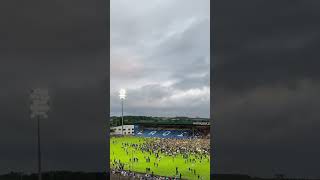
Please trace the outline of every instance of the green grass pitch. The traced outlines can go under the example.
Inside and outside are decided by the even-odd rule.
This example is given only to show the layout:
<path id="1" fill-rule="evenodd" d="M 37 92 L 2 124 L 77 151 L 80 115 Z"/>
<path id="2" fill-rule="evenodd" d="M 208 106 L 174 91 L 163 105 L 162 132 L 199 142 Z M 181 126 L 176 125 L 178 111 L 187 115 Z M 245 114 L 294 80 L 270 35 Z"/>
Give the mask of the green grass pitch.
<path id="1" fill-rule="evenodd" d="M 121 148 L 122 143 L 135 143 L 139 144 L 139 139 L 141 144 L 147 138 L 139 137 L 126 136 L 124 137 L 111 137 L 110 142 L 110 166 L 113 167 L 112 164 L 114 159 L 120 160 L 120 161 L 125 164 L 124 170 L 131 170 L 135 172 L 145 173 L 147 167 L 151 169 L 150 173 L 153 171 L 155 175 L 166 176 L 171 176 L 171 177 L 175 176 L 176 167 L 178 167 L 179 173 L 183 174 L 182 175 L 182 179 L 198 179 L 198 175 L 206 180 L 210 180 L 210 159 L 202 160 L 200 164 L 199 160 L 195 163 L 189 162 L 185 163 L 185 159 L 180 155 L 173 159 L 172 157 L 161 154 L 161 159 L 157 168 L 154 166 L 154 162 L 156 162 L 156 158 L 148 153 L 139 151 L 133 148 L 129 147 L 127 155 L 125 150 Z M 133 157 L 139 158 L 139 162 L 130 162 L 129 158 L 133 159 Z M 151 162 L 147 163 L 144 157 L 148 156 L 151 158 Z M 196 175 L 189 171 L 189 167 L 196 170 Z M 116 142 L 115 144 L 111 143 L 115 140 Z"/>

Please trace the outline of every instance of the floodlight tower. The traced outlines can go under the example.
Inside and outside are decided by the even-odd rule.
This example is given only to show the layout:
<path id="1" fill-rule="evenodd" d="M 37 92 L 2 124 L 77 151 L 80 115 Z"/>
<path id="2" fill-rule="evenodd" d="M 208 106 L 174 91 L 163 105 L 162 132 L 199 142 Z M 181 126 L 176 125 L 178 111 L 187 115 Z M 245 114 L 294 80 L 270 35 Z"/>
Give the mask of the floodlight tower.
<path id="1" fill-rule="evenodd" d="M 30 111 L 31 113 L 30 118 L 32 119 L 36 118 L 37 119 L 37 123 L 38 143 L 38 180 L 42 180 L 42 172 L 41 167 L 42 169 L 41 162 L 41 150 L 40 131 L 40 118 L 47 119 L 48 117 L 48 111 L 50 110 L 49 103 L 50 97 L 47 89 L 42 89 L 38 88 L 36 89 L 32 89 L 30 95 L 31 102 L 30 107 Z"/>
<path id="2" fill-rule="evenodd" d="M 126 90 L 124 89 L 120 89 L 119 93 L 120 101 L 121 99 L 122 109 L 122 126 L 121 133 L 123 136 L 123 127 L 124 123 L 123 116 L 123 105 L 124 101 L 126 98 Z"/>

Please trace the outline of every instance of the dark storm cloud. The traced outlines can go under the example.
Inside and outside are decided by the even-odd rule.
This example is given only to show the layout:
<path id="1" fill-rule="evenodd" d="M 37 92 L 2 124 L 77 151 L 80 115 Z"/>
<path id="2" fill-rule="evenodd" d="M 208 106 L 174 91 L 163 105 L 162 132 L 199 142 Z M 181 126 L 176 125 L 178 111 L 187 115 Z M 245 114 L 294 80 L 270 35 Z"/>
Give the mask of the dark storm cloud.
<path id="1" fill-rule="evenodd" d="M 242 86 L 244 88 L 253 86 L 260 84 L 277 81 L 285 83 L 289 80 L 296 79 L 303 77 L 314 78 L 318 77 L 316 69 L 317 59 L 312 53 L 319 44 L 320 35 L 317 33 L 320 27 L 317 25 L 316 21 L 319 15 L 313 8 L 314 4 L 312 0 L 305 3 L 291 2 L 275 5 L 261 1 L 262 2 L 239 4 L 238 5 L 244 8 L 236 8 L 238 4 L 228 5 L 223 5 L 217 1 L 217 5 L 222 7 L 216 10 L 216 28 L 218 32 L 224 32 L 223 36 L 215 35 L 215 43 L 217 44 L 215 56 L 218 59 L 222 59 L 216 65 L 215 70 L 218 75 L 221 72 L 234 75 L 241 74 L 239 78 L 231 78 L 235 76 L 224 76 L 223 80 L 218 80 L 223 76 L 217 76 L 216 80 L 222 83 L 216 85 L 223 87 L 238 87 Z M 250 75 L 255 73 L 255 77 Z M 295 8 L 300 6 L 302 8 Z"/>
<path id="2" fill-rule="evenodd" d="M 1 145 L 0 154 L 0 174 L 11 171 L 36 172 L 36 121 L 29 118 L 29 92 L 31 88 L 49 88 L 51 99 L 51 109 L 48 120 L 41 120 L 43 149 L 43 170 L 68 170 L 103 171 L 106 163 L 105 158 L 106 149 L 105 144 L 106 99 L 108 92 L 106 86 L 108 79 L 107 73 L 108 67 L 108 9 L 105 1 L 87 1 L 83 0 L 77 1 L 70 0 L 66 1 L 39 1 L 35 0 L 26 2 L 0 1 L 0 57 L 1 61 L 0 72 L 0 79 L 1 83 L 0 94 L 1 99 L 0 104 L 1 111 L 0 116 L 0 141 Z"/>
<path id="3" fill-rule="evenodd" d="M 106 26 L 108 22 L 105 9 L 106 4 L 102 1 L 88 1 L 84 0 L 76 1 L 72 0 L 66 1 L 51 1 L 45 2 L 37 0 L 25 2 L 9 1 L 1 1 L 1 7 L 0 18 L 1 24 L 0 37 L 1 41 L 0 46 L 2 54 L 13 52 L 11 53 L 19 52 L 32 53 L 30 52 L 44 53 L 47 51 L 57 53 L 61 51 L 71 52 L 88 51 L 96 51 L 106 47 Z"/>
<path id="4" fill-rule="evenodd" d="M 320 37 L 318 32 L 320 27 L 317 22 L 320 15 L 318 9 L 320 4 L 316 1 L 216 1 L 214 11 L 214 34 L 213 85 L 213 116 L 215 120 L 215 132 L 216 162 L 217 172 L 242 173 L 260 176 L 272 176 L 277 173 L 283 173 L 288 176 L 309 177 L 319 177 L 319 173 L 315 168 L 320 159 L 317 153 L 320 147 L 315 142 L 319 135 L 316 131 L 320 125 L 317 121 L 320 115 L 316 109 L 319 105 L 319 56 L 318 49 Z"/>

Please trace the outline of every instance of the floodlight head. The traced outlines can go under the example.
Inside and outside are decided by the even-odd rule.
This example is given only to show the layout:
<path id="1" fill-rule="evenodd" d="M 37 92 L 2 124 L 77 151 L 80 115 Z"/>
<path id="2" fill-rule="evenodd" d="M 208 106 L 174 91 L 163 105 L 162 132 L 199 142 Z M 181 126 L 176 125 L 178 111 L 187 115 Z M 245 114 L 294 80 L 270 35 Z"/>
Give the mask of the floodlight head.
<path id="1" fill-rule="evenodd" d="M 120 89 L 119 94 L 120 99 L 125 99 L 126 97 L 126 90 L 124 89 Z"/>

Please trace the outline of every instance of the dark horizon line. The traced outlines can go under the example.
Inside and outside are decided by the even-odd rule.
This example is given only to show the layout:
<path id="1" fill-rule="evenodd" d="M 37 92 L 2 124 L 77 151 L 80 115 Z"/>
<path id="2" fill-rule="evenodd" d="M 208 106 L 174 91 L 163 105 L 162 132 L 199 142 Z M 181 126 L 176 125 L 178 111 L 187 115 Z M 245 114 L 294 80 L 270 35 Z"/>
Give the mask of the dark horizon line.
<path id="1" fill-rule="evenodd" d="M 80 171 L 64 170 L 49 170 L 51 171 L 46 171 L 42 172 L 42 174 L 55 173 L 78 173 L 93 174 L 100 173 L 105 174 L 109 173 L 107 171 L 103 172 L 95 171 Z M 35 172 L 31 172 L 17 171 L 11 171 L 6 173 L 0 174 L 0 178 L 2 176 L 18 174 L 28 175 L 29 176 L 36 175 L 39 173 Z"/>
<path id="2" fill-rule="evenodd" d="M 252 176 L 245 174 L 241 174 L 233 173 L 235 174 L 229 173 L 231 174 L 226 173 L 223 173 L 219 174 L 211 174 L 211 177 L 218 179 L 222 178 L 225 179 L 235 178 L 239 178 L 243 180 L 272 180 L 276 179 L 295 180 L 319 180 L 315 178 L 310 178 L 292 177 L 287 177 L 283 174 L 275 174 L 275 177 L 265 178 L 267 177 L 262 177 Z M 61 174 L 65 173 L 68 174 L 95 174 L 106 175 L 110 173 L 108 172 L 88 171 L 89 172 L 83 171 L 77 171 L 59 170 L 54 170 L 50 171 L 46 171 L 41 174 L 50 174 L 54 173 Z M 36 172 L 30 173 L 15 171 L 11 171 L 11 172 L 0 174 L 0 177 L 7 176 L 21 175 L 28 176 L 34 176 L 38 174 Z M 277 175 L 281 175 L 284 177 L 277 177 Z"/>
<path id="3" fill-rule="evenodd" d="M 196 117 L 180 116 L 154 116 L 138 115 L 125 115 L 122 117 L 149 117 L 164 118 L 182 118 L 197 119 L 210 119 L 210 117 Z M 109 116 L 112 117 L 121 117 L 121 114 L 120 116 L 112 115 L 114 116 Z"/>

